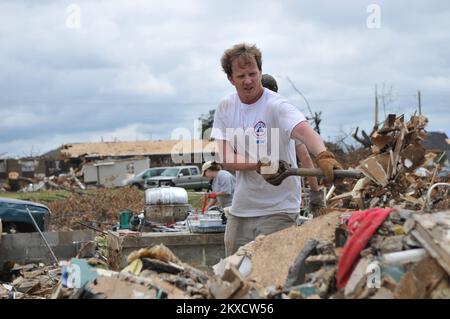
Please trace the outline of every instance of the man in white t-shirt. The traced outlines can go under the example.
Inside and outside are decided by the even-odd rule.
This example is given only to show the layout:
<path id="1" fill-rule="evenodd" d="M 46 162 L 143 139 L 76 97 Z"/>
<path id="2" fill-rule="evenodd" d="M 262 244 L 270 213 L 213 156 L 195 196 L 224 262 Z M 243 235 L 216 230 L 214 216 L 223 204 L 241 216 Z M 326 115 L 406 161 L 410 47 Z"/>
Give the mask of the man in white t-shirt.
<path id="1" fill-rule="evenodd" d="M 321 214 L 322 210 L 325 206 L 323 192 L 319 186 L 317 177 L 309 176 L 307 179 L 310 188 L 309 197 L 309 212 L 315 217 Z M 315 168 L 313 162 L 305 145 L 296 139 L 295 144 L 297 157 L 300 162 L 302 167 L 307 168 Z M 262 74 L 262 83 L 263 87 L 271 90 L 278 93 L 278 86 L 277 82 L 274 77 L 268 74 Z"/>
<path id="2" fill-rule="evenodd" d="M 221 60 L 222 67 L 232 85 L 236 88 L 236 92 L 223 99 L 216 110 L 211 137 L 217 141 L 221 161 L 224 169 L 236 171 L 236 181 L 234 198 L 228 217 L 225 239 L 226 255 L 231 255 L 241 246 L 251 241 L 260 234 L 268 234 L 294 225 L 300 206 L 300 178 L 296 176 L 287 177 L 279 186 L 270 184 L 271 179 L 278 174 L 278 168 L 286 164 L 296 168 L 295 139 L 301 141 L 316 158 L 317 163 L 324 173 L 329 184 L 334 180 L 333 169 L 341 166 L 326 148 L 320 136 L 310 127 L 303 114 L 277 93 L 262 87 L 261 80 L 262 62 L 260 50 L 256 46 L 240 43 L 225 51 Z"/>

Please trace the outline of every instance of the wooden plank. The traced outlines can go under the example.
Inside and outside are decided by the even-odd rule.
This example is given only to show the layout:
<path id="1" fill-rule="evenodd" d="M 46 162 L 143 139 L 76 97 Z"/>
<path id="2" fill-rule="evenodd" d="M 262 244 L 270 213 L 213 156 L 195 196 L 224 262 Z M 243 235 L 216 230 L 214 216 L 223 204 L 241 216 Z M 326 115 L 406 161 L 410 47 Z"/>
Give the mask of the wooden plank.
<path id="1" fill-rule="evenodd" d="M 397 165 L 399 160 L 400 154 L 401 149 L 403 145 L 403 142 L 406 130 L 407 130 L 402 122 L 402 128 L 401 126 L 400 132 L 397 138 L 393 154 L 393 170 L 392 175 L 394 176 L 396 173 Z"/>
<path id="2" fill-rule="evenodd" d="M 186 299 L 190 297 L 185 293 L 185 292 L 173 285 L 165 281 L 160 278 L 155 274 L 152 274 L 151 276 L 147 278 L 151 284 L 152 285 L 157 287 L 163 290 L 167 293 L 168 297 L 168 299 Z"/>
<path id="3" fill-rule="evenodd" d="M 413 218 L 417 221 L 416 229 L 413 234 L 430 254 L 434 258 L 438 261 L 441 266 L 450 274 L 450 211 L 440 212 L 432 214 L 415 214 Z"/>
<path id="4" fill-rule="evenodd" d="M 365 160 L 361 162 L 360 166 L 358 168 L 369 178 L 374 182 L 379 185 L 384 186 L 388 185 L 389 177 L 387 173 L 389 165 L 389 154 L 380 154 L 375 156 L 370 157 Z"/>
<path id="5" fill-rule="evenodd" d="M 440 266 L 432 257 L 425 257 L 411 268 L 412 269 L 403 276 L 394 293 L 394 297 L 397 299 L 423 299 L 428 297 L 433 290 L 445 275 L 445 271 Z"/>

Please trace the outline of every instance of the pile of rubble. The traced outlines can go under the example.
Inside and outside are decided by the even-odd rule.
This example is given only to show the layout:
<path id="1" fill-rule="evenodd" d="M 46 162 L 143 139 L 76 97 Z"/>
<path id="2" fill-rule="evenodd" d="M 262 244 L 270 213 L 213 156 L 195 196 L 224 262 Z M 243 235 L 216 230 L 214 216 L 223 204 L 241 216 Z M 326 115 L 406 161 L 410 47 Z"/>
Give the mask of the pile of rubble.
<path id="1" fill-rule="evenodd" d="M 437 154 L 430 153 L 426 154 L 425 150 L 421 143 L 427 136 L 425 130 L 428 120 L 423 116 L 413 116 L 406 123 L 403 115 L 398 117 L 392 114 L 387 117 L 382 127 L 371 134 L 372 155 L 361 161 L 356 169 L 364 174 L 365 178 L 358 180 L 351 191 L 331 198 L 328 206 L 335 208 L 341 207 L 359 209 L 378 207 L 398 207 L 415 210 L 423 210 L 427 204 L 427 191 L 435 182 L 447 182 L 449 177 L 437 178 L 437 174 L 441 168 L 439 163 Z M 447 189 L 436 189 L 432 195 L 434 204 L 439 204 L 441 208 L 448 207 Z M 431 167 L 432 171 L 427 169 Z"/>
<path id="2" fill-rule="evenodd" d="M 51 297 L 54 290 L 59 282 L 61 274 L 60 267 L 56 266 L 40 264 L 33 264 L 20 265 L 8 262 L 3 265 L 3 267 L 0 273 L 0 299 L 47 299 Z"/>
<path id="3" fill-rule="evenodd" d="M 450 298 L 450 211 L 429 213 L 398 209 L 374 209 L 356 212 L 334 211 L 305 222 L 302 226 L 289 228 L 266 236 L 259 236 L 252 242 L 240 248 L 237 253 L 221 261 L 213 267 L 214 274 L 207 273 L 183 262 L 164 245 L 157 245 L 135 251 L 127 257 L 127 266 L 120 271 L 109 270 L 106 262 L 98 258 L 74 259 L 61 264 L 62 268 L 42 265 L 5 265 L 0 275 L 0 298 L 61 298 L 84 299 L 110 298 L 183 299 L 255 299 L 278 298 L 284 299 L 345 298 Z"/>
<path id="4" fill-rule="evenodd" d="M 19 192 L 30 192 L 46 190 L 66 190 L 72 192 L 80 191 L 81 190 L 85 190 L 86 186 L 73 174 L 60 174 L 59 176 L 55 176 L 45 177 L 36 181 L 21 189 Z"/>
<path id="5" fill-rule="evenodd" d="M 53 175 L 47 178 L 44 174 L 39 174 L 32 178 L 21 176 L 16 172 L 10 172 L 6 183 L 0 185 L 0 190 L 5 191 L 16 191 L 20 193 L 54 190 L 65 190 L 70 192 L 81 193 L 88 188 L 79 180 L 80 173 L 76 173 L 72 168 L 69 173 L 65 174 Z"/>
<path id="6" fill-rule="evenodd" d="M 97 267 L 94 276 L 91 269 L 81 267 L 81 287 L 74 287 L 70 273 L 72 263 L 80 263 L 80 260 L 73 260 L 63 268 L 63 273 L 68 273 L 67 280 L 61 283 L 55 298 L 80 298 L 85 299 L 110 298 L 114 299 L 118 298 L 125 299 L 136 298 L 153 299 L 208 298 L 209 294 L 207 283 L 212 279 L 209 275 L 182 262 L 164 245 L 157 245 L 150 248 L 144 248 L 134 252 L 128 256 L 128 266 L 119 272 L 104 269 Z M 74 289 L 61 288 L 65 286 Z"/>
<path id="7" fill-rule="evenodd" d="M 231 265 L 242 271 L 241 275 L 248 281 L 261 284 L 267 296 L 278 298 L 368 298 L 376 299 L 407 298 L 450 298 L 450 240 L 447 235 L 450 230 L 450 211 L 433 213 L 423 213 L 397 209 L 374 209 L 360 212 L 334 212 L 314 219 L 297 228 L 291 228 L 266 236 L 261 236 L 249 245 L 243 247 L 233 256 L 227 258 L 215 267 L 216 274 L 220 276 L 222 271 Z M 321 233 L 316 230 L 323 227 Z M 381 223 L 378 227 L 376 221 Z"/>

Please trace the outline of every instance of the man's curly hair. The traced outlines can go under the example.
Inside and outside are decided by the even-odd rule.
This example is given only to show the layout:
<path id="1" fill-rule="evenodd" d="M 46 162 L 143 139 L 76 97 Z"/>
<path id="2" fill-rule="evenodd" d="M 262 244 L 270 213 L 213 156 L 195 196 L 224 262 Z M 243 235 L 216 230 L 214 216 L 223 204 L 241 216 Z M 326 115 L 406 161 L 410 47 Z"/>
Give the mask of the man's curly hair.
<path id="1" fill-rule="evenodd" d="M 232 62 L 237 59 L 241 59 L 243 65 L 250 64 L 256 61 L 259 70 L 262 71 L 262 55 L 260 50 L 253 43 L 253 45 L 245 43 L 239 43 L 228 49 L 223 54 L 221 59 L 221 63 L 223 70 L 228 76 L 232 76 Z"/>

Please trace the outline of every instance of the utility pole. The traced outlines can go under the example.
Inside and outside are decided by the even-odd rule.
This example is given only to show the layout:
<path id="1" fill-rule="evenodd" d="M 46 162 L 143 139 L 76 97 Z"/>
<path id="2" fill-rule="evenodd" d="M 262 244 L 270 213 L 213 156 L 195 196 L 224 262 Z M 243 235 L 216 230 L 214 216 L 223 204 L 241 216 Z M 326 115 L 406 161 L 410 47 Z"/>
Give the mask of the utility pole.
<path id="1" fill-rule="evenodd" d="M 377 130 L 378 128 L 378 106 L 379 108 L 378 102 L 377 89 L 377 85 L 375 85 L 375 117 L 374 121 L 375 120 L 373 132 Z"/>
<path id="2" fill-rule="evenodd" d="M 421 93 L 419 89 L 418 94 L 418 106 L 419 116 L 422 115 L 421 108 Z"/>

